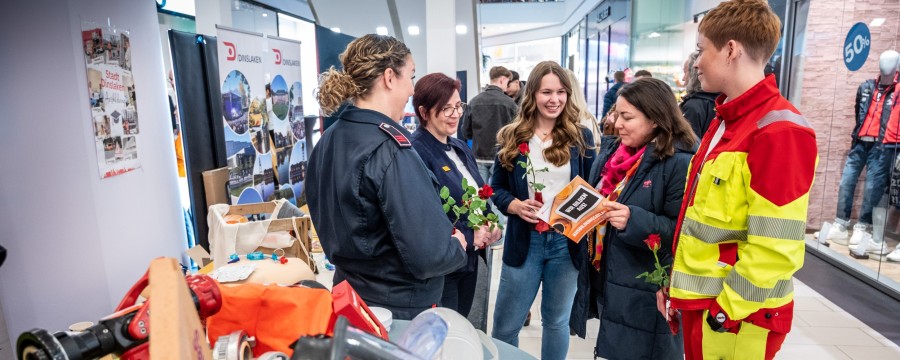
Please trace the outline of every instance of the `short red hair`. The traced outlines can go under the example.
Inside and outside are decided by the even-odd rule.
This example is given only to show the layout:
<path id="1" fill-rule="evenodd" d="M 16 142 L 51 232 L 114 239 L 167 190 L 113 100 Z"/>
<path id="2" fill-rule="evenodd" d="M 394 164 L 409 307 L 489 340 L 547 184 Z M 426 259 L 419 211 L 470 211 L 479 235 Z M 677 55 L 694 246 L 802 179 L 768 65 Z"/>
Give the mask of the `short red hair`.
<path id="1" fill-rule="evenodd" d="M 742 44 L 752 59 L 761 63 L 767 62 L 774 52 L 780 40 L 781 34 L 781 21 L 764 0 L 732 0 L 723 2 L 708 12 L 701 21 L 699 27 L 699 33 L 708 39 L 719 51 L 729 40 L 734 40 Z"/>
<path id="2" fill-rule="evenodd" d="M 433 73 L 424 76 L 416 82 L 413 98 L 413 105 L 416 115 L 423 126 L 427 124 L 427 120 L 419 110 L 422 106 L 428 115 L 433 110 L 441 107 L 448 102 L 454 91 L 460 91 L 461 85 L 459 81 L 441 73 Z"/>

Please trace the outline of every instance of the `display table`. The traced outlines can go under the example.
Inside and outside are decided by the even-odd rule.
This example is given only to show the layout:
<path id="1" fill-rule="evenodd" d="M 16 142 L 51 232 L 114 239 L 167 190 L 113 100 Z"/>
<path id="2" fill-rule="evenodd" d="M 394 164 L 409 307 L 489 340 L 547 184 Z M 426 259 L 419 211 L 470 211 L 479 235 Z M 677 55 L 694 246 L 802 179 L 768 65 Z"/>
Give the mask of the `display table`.
<path id="1" fill-rule="evenodd" d="M 491 339 L 497 348 L 498 349 L 499 359 L 506 360 L 519 360 L 517 359 L 527 360 L 536 359 L 536 358 L 518 348 L 512 346 L 506 343 L 496 339 Z M 392 339 L 399 337 L 408 326 L 411 321 L 403 320 L 393 320 L 389 334 Z M 483 347 L 485 359 L 490 359 L 491 356 L 487 349 Z"/>

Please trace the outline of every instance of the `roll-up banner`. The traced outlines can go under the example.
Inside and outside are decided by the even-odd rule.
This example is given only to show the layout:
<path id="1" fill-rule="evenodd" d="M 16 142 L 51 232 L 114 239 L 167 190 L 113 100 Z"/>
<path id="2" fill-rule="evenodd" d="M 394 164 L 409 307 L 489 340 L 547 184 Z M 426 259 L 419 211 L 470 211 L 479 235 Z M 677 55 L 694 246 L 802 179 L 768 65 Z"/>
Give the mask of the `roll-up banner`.
<path id="1" fill-rule="evenodd" d="M 269 115 L 273 153 L 272 164 L 278 185 L 276 197 L 286 199 L 298 205 L 305 203 L 305 199 L 301 199 L 307 159 L 307 145 L 304 118 L 301 78 L 301 42 L 275 37 L 268 37 L 268 61 L 266 61 L 266 78 L 270 80 L 271 106 Z"/>
<path id="2" fill-rule="evenodd" d="M 273 37 L 266 38 L 261 34 L 247 32 L 218 26 L 219 60 L 226 152 L 228 158 L 230 195 L 233 204 L 241 204 L 261 202 L 284 198 L 295 204 L 305 203 L 300 200 L 305 172 L 307 154 L 300 79 L 300 42 Z"/>

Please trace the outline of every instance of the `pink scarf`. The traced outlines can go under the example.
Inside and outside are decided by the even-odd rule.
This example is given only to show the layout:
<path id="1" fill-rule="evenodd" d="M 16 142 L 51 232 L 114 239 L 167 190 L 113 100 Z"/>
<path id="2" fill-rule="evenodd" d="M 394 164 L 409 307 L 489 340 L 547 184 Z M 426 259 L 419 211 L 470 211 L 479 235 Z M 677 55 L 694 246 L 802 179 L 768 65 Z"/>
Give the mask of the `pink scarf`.
<path id="1" fill-rule="evenodd" d="M 602 196 L 608 196 L 615 188 L 618 183 L 622 181 L 628 172 L 636 162 L 640 159 L 646 148 L 646 146 L 639 149 L 635 149 L 622 144 L 611 156 L 604 167 L 601 173 L 600 192 Z"/>

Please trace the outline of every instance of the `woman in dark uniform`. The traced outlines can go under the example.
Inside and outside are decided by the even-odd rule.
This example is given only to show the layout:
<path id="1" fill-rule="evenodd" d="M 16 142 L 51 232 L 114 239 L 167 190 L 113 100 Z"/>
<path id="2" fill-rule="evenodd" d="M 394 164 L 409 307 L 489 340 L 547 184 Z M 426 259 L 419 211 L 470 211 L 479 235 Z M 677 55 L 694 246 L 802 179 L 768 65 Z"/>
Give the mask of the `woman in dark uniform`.
<path id="1" fill-rule="evenodd" d="M 463 141 L 453 137 L 465 107 L 459 96 L 460 82 L 440 73 L 434 73 L 425 76 L 416 83 L 413 104 L 421 125 L 412 135 L 411 139 L 415 148 L 427 167 L 434 175 L 442 186 L 446 186 L 457 204 L 462 204 L 463 189 L 461 185 L 462 179 L 466 179 L 470 187 L 481 188 L 485 183 L 478 171 L 473 153 Z M 464 234 L 467 240 L 466 252 L 468 257 L 467 264 L 446 276 L 441 305 L 454 310 L 467 317 L 473 302 L 477 279 L 477 252 L 500 238 L 501 233 L 498 227 L 492 233 L 486 225 L 474 232 L 469 226 L 467 216 L 463 214 L 456 224 L 456 229 Z M 456 219 L 452 211 L 447 214 L 451 221 Z M 489 204 L 486 212 L 491 211 Z"/>
<path id="2" fill-rule="evenodd" d="M 330 114 L 347 100 L 351 102 L 322 137 L 311 153 L 308 168 L 306 193 L 312 219 L 326 254 L 335 267 L 334 283 L 346 280 L 369 305 L 388 308 L 396 319 L 411 319 L 422 311 L 440 303 L 445 275 L 466 264 L 465 239 L 460 232 L 452 236 L 452 225 L 443 211 L 436 181 L 410 143 L 409 134 L 398 122 L 403 117 L 405 104 L 412 95 L 415 64 L 408 48 L 394 37 L 369 34 L 351 42 L 341 57 L 343 72 L 333 68 L 322 74 L 318 97 L 323 113 Z"/>

